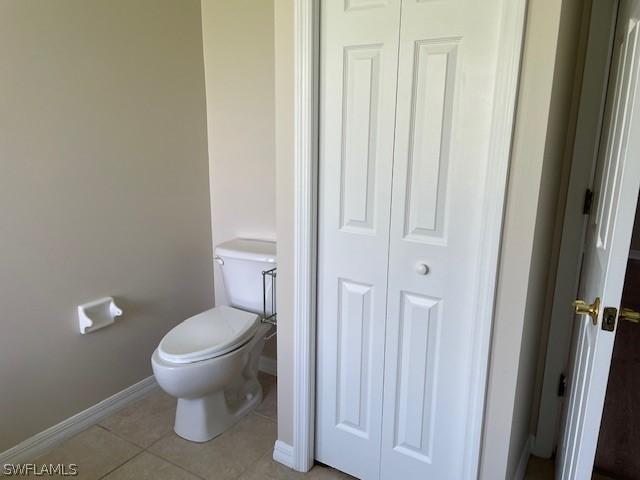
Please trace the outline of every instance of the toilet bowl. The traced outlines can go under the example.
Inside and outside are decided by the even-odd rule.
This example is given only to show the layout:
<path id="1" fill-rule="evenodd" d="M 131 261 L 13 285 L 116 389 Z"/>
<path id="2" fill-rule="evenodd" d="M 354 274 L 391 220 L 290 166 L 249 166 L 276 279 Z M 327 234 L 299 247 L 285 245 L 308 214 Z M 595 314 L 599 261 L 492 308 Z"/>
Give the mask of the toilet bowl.
<path id="1" fill-rule="evenodd" d="M 262 401 L 262 390 L 257 378 L 259 358 L 263 348 L 265 335 L 270 327 L 266 324 L 261 324 L 255 330 L 254 334 L 241 345 L 223 354 L 215 354 L 210 358 L 201 358 L 197 361 L 187 362 L 171 361 L 163 357 L 160 347 L 155 350 L 152 357 L 153 372 L 160 387 L 169 394 L 178 398 L 174 429 L 177 434 L 185 439 L 197 442 L 205 442 L 219 435 L 241 418 L 245 414 Z M 203 313 L 220 313 L 219 309 L 228 309 L 228 307 L 219 307 Z"/>
<path id="2" fill-rule="evenodd" d="M 257 377 L 259 360 L 270 325 L 262 322 L 260 316 L 254 311 L 227 306 L 218 306 L 189 318 L 176 326 L 165 335 L 153 354 L 151 361 L 154 374 L 159 385 L 164 391 L 178 399 L 174 429 L 179 436 L 194 442 L 206 442 L 222 433 L 239 420 L 262 401 L 262 389 Z M 235 299 L 240 301 L 246 309 L 260 303 L 255 297 L 262 298 L 262 271 L 274 267 L 275 259 L 275 243 L 251 240 L 236 240 L 219 246 L 215 253 L 224 252 L 223 265 L 239 275 L 229 275 L 233 281 L 229 282 L 223 266 L 223 275 L 227 289 L 234 288 Z"/>

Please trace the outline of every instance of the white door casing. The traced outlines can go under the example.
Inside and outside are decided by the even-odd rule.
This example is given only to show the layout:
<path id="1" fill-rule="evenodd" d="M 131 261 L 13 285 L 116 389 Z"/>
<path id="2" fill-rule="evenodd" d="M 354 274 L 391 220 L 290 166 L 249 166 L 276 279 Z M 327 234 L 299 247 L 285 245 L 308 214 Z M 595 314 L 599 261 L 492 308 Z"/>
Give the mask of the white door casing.
<path id="1" fill-rule="evenodd" d="M 590 303 L 598 296 L 603 300 L 596 326 L 589 317 L 577 317 L 572 350 L 573 362 L 570 380 L 570 391 L 565 414 L 563 434 L 556 477 L 563 480 L 591 478 L 607 384 L 615 333 L 602 330 L 602 312 L 605 306 L 620 308 L 620 304 L 640 182 L 640 129 L 638 83 L 638 69 L 640 62 L 640 0 L 622 0 L 620 4 L 605 117 L 605 122 L 594 186 L 597 201 L 588 225 L 583 270 L 581 277 L 580 296 Z"/>
<path id="2" fill-rule="evenodd" d="M 478 329 L 479 319 L 490 323 L 490 316 L 478 313 L 479 293 L 493 292 L 479 281 L 481 268 L 494 269 L 495 265 L 486 266 L 483 248 L 485 211 L 493 200 L 500 211 L 503 198 L 493 199 L 486 186 L 494 114 L 499 95 L 506 95 L 501 116 L 512 112 L 513 91 L 494 91 L 498 68 L 499 37 L 504 4 L 501 0 L 478 2 L 470 0 L 423 1 L 409 0 L 326 0 L 321 4 L 318 286 L 318 340 L 316 458 L 360 478 L 460 478 L 474 474 L 465 463 L 480 434 L 469 414 L 478 372 L 475 332 L 488 332 L 489 327 Z M 502 182 L 506 171 L 506 155 L 496 173 Z"/>
<path id="3" fill-rule="evenodd" d="M 376 478 L 378 474 L 381 431 L 388 251 L 396 90 L 400 0 L 384 2 L 368 0 L 326 0 L 321 4 L 320 159 L 319 166 L 318 319 L 317 429 L 316 455 L 319 460 L 361 478 Z"/>

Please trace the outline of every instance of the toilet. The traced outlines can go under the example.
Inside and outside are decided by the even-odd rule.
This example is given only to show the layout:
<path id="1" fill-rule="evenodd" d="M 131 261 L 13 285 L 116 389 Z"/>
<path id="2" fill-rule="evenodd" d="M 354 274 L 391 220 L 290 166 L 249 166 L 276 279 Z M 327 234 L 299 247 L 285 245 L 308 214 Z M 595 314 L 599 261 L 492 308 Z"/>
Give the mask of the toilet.
<path id="1" fill-rule="evenodd" d="M 261 402 L 262 398 L 262 389 L 257 377 L 259 360 L 270 325 L 261 321 L 263 310 L 263 272 L 276 266 L 276 242 L 258 240 L 236 239 L 216 246 L 216 259 L 221 266 L 223 280 L 230 306 L 217 306 L 184 320 L 165 335 L 151 357 L 152 367 L 157 382 L 164 391 L 178 399 L 174 429 L 179 436 L 194 442 L 205 442 L 221 434 Z M 271 283 L 267 282 L 267 295 L 270 295 Z"/>

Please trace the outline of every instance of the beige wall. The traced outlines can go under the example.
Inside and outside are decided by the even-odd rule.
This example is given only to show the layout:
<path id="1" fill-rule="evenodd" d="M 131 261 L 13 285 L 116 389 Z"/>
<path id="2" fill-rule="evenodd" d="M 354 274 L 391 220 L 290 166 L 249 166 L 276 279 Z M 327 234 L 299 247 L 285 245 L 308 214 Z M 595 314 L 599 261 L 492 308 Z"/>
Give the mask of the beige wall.
<path id="1" fill-rule="evenodd" d="M 0 280 L 0 452 L 152 374 L 150 356 L 165 332 L 184 318 L 212 306 L 211 243 L 200 7 L 199 0 L 3 0 L 0 4 Z M 83 336 L 79 335 L 75 305 L 107 295 L 113 295 L 126 313 L 111 327 Z"/>
<path id="2" fill-rule="evenodd" d="M 206 86 L 213 245 L 238 237 L 276 239 L 275 198 L 274 23 L 274 0 L 236 0 L 230 1 L 202 0 L 202 17 Z M 220 272 L 216 265 L 215 271 L 216 303 L 226 304 L 226 296 Z M 275 357 L 275 339 L 264 348 L 267 355 Z"/>
<path id="3" fill-rule="evenodd" d="M 493 336 L 481 471 L 481 479 L 513 479 L 524 448 L 532 432 L 531 419 L 539 392 L 536 382 L 541 334 L 551 298 L 553 282 L 548 281 L 555 271 L 559 244 L 558 228 L 561 224 L 572 141 L 567 141 L 573 131 L 567 128 L 578 89 L 574 90 L 578 43 L 584 3 L 580 0 L 530 0 L 526 29 L 523 60 L 506 209 Z"/>
<path id="4" fill-rule="evenodd" d="M 513 471 L 521 454 L 523 440 L 536 431 L 548 332 L 560 251 L 560 245 L 575 133 L 580 92 L 582 70 L 584 66 L 585 44 L 591 3 L 583 0 L 563 0 L 556 52 L 554 76 L 539 196 L 522 343 L 519 366 L 509 459 L 511 468 L 507 471 Z"/>

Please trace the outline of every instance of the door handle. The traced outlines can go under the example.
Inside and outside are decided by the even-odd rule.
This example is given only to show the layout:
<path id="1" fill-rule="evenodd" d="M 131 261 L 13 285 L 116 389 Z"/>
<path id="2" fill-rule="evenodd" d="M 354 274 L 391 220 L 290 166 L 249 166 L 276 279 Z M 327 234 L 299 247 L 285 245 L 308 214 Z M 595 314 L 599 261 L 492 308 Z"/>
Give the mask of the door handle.
<path id="1" fill-rule="evenodd" d="M 429 266 L 423 263 L 419 263 L 415 266 L 415 270 L 417 274 L 422 275 L 427 275 L 429 272 L 430 271 Z"/>
<path id="2" fill-rule="evenodd" d="M 625 320 L 629 321 L 633 323 L 640 323 L 640 312 L 630 309 L 626 308 L 622 308 L 620 311 L 619 318 Z"/>
<path id="3" fill-rule="evenodd" d="M 576 314 L 583 315 L 587 315 L 591 317 L 593 325 L 597 325 L 598 321 L 598 317 L 600 308 L 600 298 L 596 297 L 595 301 L 591 304 L 587 304 L 584 300 L 574 300 L 573 304 Z"/>

